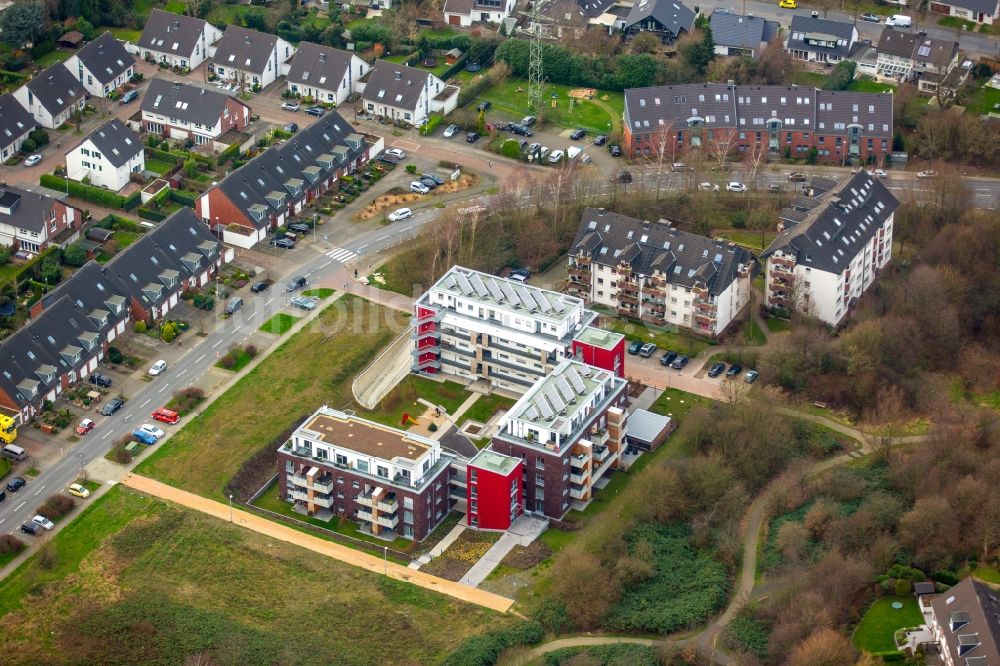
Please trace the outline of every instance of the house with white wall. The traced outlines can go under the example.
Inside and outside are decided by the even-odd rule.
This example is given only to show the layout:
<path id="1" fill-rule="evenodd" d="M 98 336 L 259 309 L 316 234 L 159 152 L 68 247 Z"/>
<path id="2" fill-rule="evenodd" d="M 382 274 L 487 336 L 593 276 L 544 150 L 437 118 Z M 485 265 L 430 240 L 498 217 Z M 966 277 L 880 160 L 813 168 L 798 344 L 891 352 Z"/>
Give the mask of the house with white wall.
<path id="1" fill-rule="evenodd" d="M 509 16 L 516 4 L 515 0 L 445 0 L 443 10 L 445 24 L 469 27 L 474 23 L 500 23 Z"/>
<path id="2" fill-rule="evenodd" d="M 138 56 L 148 60 L 165 63 L 173 67 L 194 69 L 210 57 L 210 48 L 222 37 L 222 31 L 206 21 L 195 17 L 171 13 L 156 9 L 152 9 L 147 19 L 142 33 L 134 48 Z"/>
<path id="3" fill-rule="evenodd" d="M 86 94 L 82 85 L 63 63 L 57 63 L 39 73 L 13 93 L 15 98 L 34 118 L 39 125 L 54 130 L 69 121 L 75 111 L 83 111 Z"/>
<path id="4" fill-rule="evenodd" d="M 322 45 L 301 41 L 290 66 L 286 80 L 289 92 L 311 98 L 319 103 L 343 104 L 353 92 L 359 92 L 359 83 L 372 67 L 354 53 Z"/>
<path id="5" fill-rule="evenodd" d="M 930 9 L 935 12 L 981 24 L 992 25 L 1000 19 L 1000 0 L 931 0 Z"/>
<path id="6" fill-rule="evenodd" d="M 104 97 L 126 83 L 135 72 L 135 58 L 110 32 L 106 32 L 87 44 L 65 61 L 65 65 L 70 72 L 74 74 L 90 95 Z"/>
<path id="7" fill-rule="evenodd" d="M 233 96 L 200 86 L 153 78 L 141 103 L 142 130 L 172 139 L 189 139 L 197 145 L 212 145 L 225 133 L 230 130 L 242 131 L 251 121 L 251 108 Z"/>
<path id="8" fill-rule="evenodd" d="M 97 129 L 79 144 L 66 153 L 67 173 L 71 179 L 81 181 L 86 178 L 93 185 L 116 191 L 121 190 L 129 181 L 131 174 L 143 172 L 145 167 L 143 143 L 140 138 L 118 119 L 115 118 Z"/>
<path id="9" fill-rule="evenodd" d="M 232 82 L 246 88 L 258 85 L 263 88 L 274 82 L 278 77 L 287 74 L 289 70 L 289 63 L 296 50 L 291 44 L 277 36 L 233 25 L 229 25 L 219 42 L 215 45 L 212 61 L 213 72 L 222 80 Z"/>
<path id="10" fill-rule="evenodd" d="M 447 114 L 456 108 L 459 90 L 457 86 L 448 85 L 435 75 L 427 71 L 384 60 L 377 60 L 363 86 L 362 99 L 364 110 L 370 114 L 413 125 L 422 125 L 432 113 Z"/>
<path id="11" fill-rule="evenodd" d="M 0 94 L 0 161 L 5 161 L 20 151 L 23 143 L 34 129 L 38 127 L 38 123 L 30 113 L 9 93 Z"/>

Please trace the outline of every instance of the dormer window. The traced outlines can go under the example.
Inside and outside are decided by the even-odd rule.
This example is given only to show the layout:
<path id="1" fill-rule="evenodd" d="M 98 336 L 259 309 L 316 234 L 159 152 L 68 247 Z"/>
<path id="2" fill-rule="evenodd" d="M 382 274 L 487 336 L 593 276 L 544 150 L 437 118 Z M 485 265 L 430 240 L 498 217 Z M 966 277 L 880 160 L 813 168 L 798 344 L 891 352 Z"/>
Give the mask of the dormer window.
<path id="1" fill-rule="evenodd" d="M 970 634 L 962 634 L 958 636 L 958 652 L 959 656 L 963 656 L 976 649 L 981 645 L 981 641 L 978 637 L 978 633 L 972 633 Z"/>
<path id="2" fill-rule="evenodd" d="M 951 613 L 949 623 L 949 627 L 952 632 L 954 632 L 970 623 L 970 617 L 967 611 L 956 611 Z"/>

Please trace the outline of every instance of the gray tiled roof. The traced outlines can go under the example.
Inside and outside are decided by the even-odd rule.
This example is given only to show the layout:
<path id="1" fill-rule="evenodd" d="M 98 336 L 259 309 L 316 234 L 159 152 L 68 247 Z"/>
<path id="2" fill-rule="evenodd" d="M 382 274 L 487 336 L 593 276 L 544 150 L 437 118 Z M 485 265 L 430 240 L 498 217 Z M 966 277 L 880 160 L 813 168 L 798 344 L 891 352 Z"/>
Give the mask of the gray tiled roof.
<path id="1" fill-rule="evenodd" d="M 0 148 L 8 146 L 21 136 L 37 127 L 38 124 L 30 113 L 9 93 L 0 94 Z"/>
<path id="2" fill-rule="evenodd" d="M 137 154 L 143 151 L 142 140 L 119 119 L 115 118 L 100 127 L 86 138 L 117 168 L 125 164 Z"/>
<path id="3" fill-rule="evenodd" d="M 140 48 L 183 56 L 190 57 L 194 50 L 195 46 L 204 33 L 206 21 L 194 17 L 167 12 L 157 9 L 152 9 L 145 23 L 143 31 L 137 43 Z"/>
<path id="4" fill-rule="evenodd" d="M 819 196 L 821 204 L 808 213 L 802 221 L 781 233 L 761 255 L 764 259 L 777 251 L 796 256 L 797 262 L 807 267 L 838 274 L 849 267 L 850 262 L 872 237 L 899 205 L 898 201 L 881 182 L 862 171 L 845 180 L 844 185 Z"/>
<path id="5" fill-rule="evenodd" d="M 850 23 L 801 15 L 795 15 L 790 26 L 787 48 L 792 49 L 818 52 L 836 55 L 843 58 L 848 56 L 853 45 L 854 25 Z M 805 42 L 806 39 L 813 40 L 828 40 L 838 42 L 835 47 L 829 48 Z"/>
<path id="6" fill-rule="evenodd" d="M 981 13 L 992 16 L 995 18 L 998 16 L 998 4 L 997 0 L 939 0 L 941 4 L 963 8 L 977 13 Z"/>
<path id="7" fill-rule="evenodd" d="M 689 287 L 703 283 L 712 295 L 721 293 L 736 279 L 740 266 L 750 264 L 754 259 L 750 252 L 739 246 L 678 230 L 664 222 L 648 222 L 600 209 L 584 209 L 580 227 L 570 250 L 572 254 L 588 253 L 597 264 L 616 266 L 623 261 L 630 264 L 634 272 L 648 275 L 656 271 L 662 272 L 669 283 Z"/>
<path id="8" fill-rule="evenodd" d="M 625 89 L 626 119 L 633 131 L 654 132 L 671 124 L 676 128 L 686 127 L 690 118 L 702 118 L 705 127 L 735 127 L 737 122 L 736 99 L 734 92 L 727 84 L 704 83 Z"/>
<path id="9" fill-rule="evenodd" d="M 349 52 L 323 45 L 314 44 L 309 42 L 301 42 L 294 56 L 287 78 L 289 82 L 302 84 L 329 90 L 335 90 L 339 88 L 341 81 L 345 78 L 353 56 Z"/>
<path id="10" fill-rule="evenodd" d="M 853 124 L 861 125 L 864 137 L 892 138 L 893 125 L 893 93 L 869 93 L 849 91 L 830 91 L 818 90 L 816 97 L 816 119 L 815 126 L 817 132 L 843 132 L 845 128 Z"/>
<path id="11" fill-rule="evenodd" d="M 882 54 L 891 55 L 906 58 L 912 58 L 918 37 L 915 33 L 906 32 L 889 27 L 886 27 L 882 32 L 877 46 L 878 52 Z"/>
<path id="12" fill-rule="evenodd" d="M 695 13 L 679 0 L 636 0 L 625 22 L 625 27 L 628 28 L 648 18 L 653 18 L 666 30 L 677 36 L 683 31 L 688 32 L 692 29 L 695 19 Z"/>
<path id="13" fill-rule="evenodd" d="M 134 63 L 134 58 L 116 38 L 109 32 L 105 32 L 96 39 L 83 47 L 77 54 L 87 69 L 102 85 L 110 82 L 128 70 Z"/>
<path id="14" fill-rule="evenodd" d="M 422 70 L 380 59 L 376 61 L 371 71 L 363 95 L 364 99 L 391 106 L 404 109 L 414 109 L 427 81 L 431 74 Z"/>
<path id="15" fill-rule="evenodd" d="M 972 578 L 966 578 L 947 591 L 936 596 L 931 603 L 936 620 L 941 629 L 951 662 L 955 664 L 991 666 L 1000 662 L 1000 591 Z M 963 647 L 959 647 L 961 637 L 969 637 Z"/>
<path id="16" fill-rule="evenodd" d="M 276 47 L 277 39 L 275 35 L 268 34 L 230 24 L 217 44 L 213 62 L 218 66 L 235 68 L 240 70 L 257 73 L 264 73 L 269 58 Z"/>
<path id="17" fill-rule="evenodd" d="M 580 9 L 580 13 L 587 18 L 596 18 L 609 10 L 615 4 L 617 0 L 577 0 Z"/>
<path id="18" fill-rule="evenodd" d="M 152 78 L 141 104 L 142 111 L 158 114 L 188 122 L 212 126 L 219 120 L 228 101 L 233 100 L 245 106 L 242 102 L 227 94 L 189 83 L 178 83 L 156 78 Z"/>
<path id="19" fill-rule="evenodd" d="M 959 49 L 959 43 L 953 40 L 947 40 L 930 37 L 921 37 L 916 42 L 912 57 L 914 61 L 929 64 L 936 67 L 943 68 L 950 64 L 957 54 Z"/>
<path id="20" fill-rule="evenodd" d="M 45 231 L 45 222 L 50 219 L 53 206 L 56 200 L 38 192 L 33 192 L 8 184 L 0 184 L 0 224 L 5 224 L 20 229 L 40 233 Z M 10 210 L 9 215 L 5 211 Z"/>
<path id="21" fill-rule="evenodd" d="M 57 63 L 44 70 L 28 81 L 26 85 L 36 99 L 52 116 L 56 116 L 74 105 L 86 95 L 83 87 L 74 75 L 70 73 L 63 63 Z"/>
<path id="22" fill-rule="evenodd" d="M 773 118 L 781 119 L 783 130 L 800 129 L 811 132 L 816 111 L 816 89 L 793 86 L 770 85 L 768 86 L 736 86 L 736 93 L 741 129 L 763 129 L 766 122 Z"/>
<path id="23" fill-rule="evenodd" d="M 779 24 L 775 21 L 770 21 L 754 16 L 745 16 L 726 12 L 714 11 L 710 18 L 710 24 L 713 40 L 716 45 L 755 49 L 759 48 L 760 44 L 769 42 L 777 35 Z"/>

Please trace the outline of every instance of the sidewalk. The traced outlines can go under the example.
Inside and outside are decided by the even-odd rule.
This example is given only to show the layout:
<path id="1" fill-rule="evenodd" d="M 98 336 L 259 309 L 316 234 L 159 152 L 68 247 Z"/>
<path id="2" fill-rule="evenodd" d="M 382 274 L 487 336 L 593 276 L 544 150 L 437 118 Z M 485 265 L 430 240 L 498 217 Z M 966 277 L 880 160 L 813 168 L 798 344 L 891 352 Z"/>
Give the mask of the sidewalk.
<path id="1" fill-rule="evenodd" d="M 547 529 L 548 521 L 539 519 L 522 514 L 517 520 L 462 578 L 460 582 L 473 587 L 478 587 L 512 550 L 517 545 L 526 547 L 536 540 L 540 534 Z"/>
<path id="2" fill-rule="evenodd" d="M 243 527 L 279 540 L 297 545 L 322 555 L 366 570 L 373 573 L 381 574 L 470 603 L 476 604 L 503 613 L 509 612 L 514 602 L 507 598 L 423 573 L 363 552 L 307 534 L 248 512 L 181 490 L 144 476 L 129 474 L 122 482 L 125 486 L 181 505 L 187 508 L 196 510 L 222 520 L 229 520 Z"/>

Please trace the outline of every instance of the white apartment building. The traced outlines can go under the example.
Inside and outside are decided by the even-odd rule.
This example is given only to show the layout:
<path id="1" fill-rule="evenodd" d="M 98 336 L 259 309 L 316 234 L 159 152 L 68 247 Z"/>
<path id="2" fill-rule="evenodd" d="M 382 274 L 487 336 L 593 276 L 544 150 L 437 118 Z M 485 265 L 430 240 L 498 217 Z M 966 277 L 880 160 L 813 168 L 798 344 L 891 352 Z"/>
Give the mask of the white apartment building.
<path id="1" fill-rule="evenodd" d="M 470 381 L 485 380 L 493 386 L 521 393 L 571 355 L 573 337 L 596 318 L 596 314 L 586 309 L 581 298 L 541 289 L 455 265 L 415 302 L 414 333 L 415 344 L 413 371 L 431 374 L 445 373 Z"/>
<path id="2" fill-rule="evenodd" d="M 756 261 L 750 252 L 739 246 L 678 230 L 665 220 L 654 223 L 599 209 L 586 209 L 568 258 L 569 292 L 583 297 L 586 301 L 615 309 L 619 315 L 661 326 L 681 326 L 713 338 L 722 334 L 750 302 L 751 282 Z"/>
<path id="3" fill-rule="evenodd" d="M 91 184 L 114 191 L 119 191 L 128 183 L 132 173 L 142 173 L 145 167 L 143 143 L 140 138 L 119 120 L 115 118 L 99 128 L 66 154 L 67 173 L 72 180 L 82 180 L 87 177 Z"/>
<path id="4" fill-rule="evenodd" d="M 165 63 L 173 67 L 194 69 L 209 57 L 211 47 L 221 39 L 223 33 L 209 22 L 192 16 L 181 15 L 153 8 L 145 23 L 141 36 L 133 49 L 139 57 Z"/>
<path id="5" fill-rule="evenodd" d="M 767 261 L 765 296 L 768 305 L 813 316 L 832 326 L 839 325 L 851 307 L 874 282 L 877 275 L 891 260 L 894 212 L 900 203 L 881 182 L 860 171 L 842 182 L 838 187 L 821 191 L 795 211 L 782 213 L 781 233 L 760 256 Z"/>

